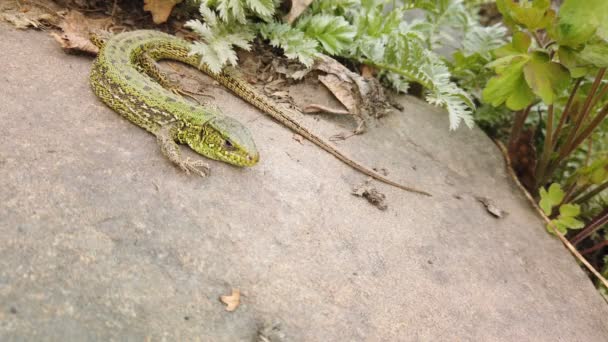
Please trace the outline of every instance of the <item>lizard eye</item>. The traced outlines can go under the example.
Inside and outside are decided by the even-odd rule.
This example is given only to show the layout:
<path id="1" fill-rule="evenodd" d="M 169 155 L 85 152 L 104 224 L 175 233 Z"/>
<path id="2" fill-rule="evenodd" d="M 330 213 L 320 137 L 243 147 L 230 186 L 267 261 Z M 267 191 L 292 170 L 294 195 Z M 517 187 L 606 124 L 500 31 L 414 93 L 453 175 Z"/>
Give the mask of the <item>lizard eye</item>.
<path id="1" fill-rule="evenodd" d="M 235 148 L 232 143 L 228 140 L 225 140 L 224 143 L 224 147 L 228 150 L 235 150 Z"/>

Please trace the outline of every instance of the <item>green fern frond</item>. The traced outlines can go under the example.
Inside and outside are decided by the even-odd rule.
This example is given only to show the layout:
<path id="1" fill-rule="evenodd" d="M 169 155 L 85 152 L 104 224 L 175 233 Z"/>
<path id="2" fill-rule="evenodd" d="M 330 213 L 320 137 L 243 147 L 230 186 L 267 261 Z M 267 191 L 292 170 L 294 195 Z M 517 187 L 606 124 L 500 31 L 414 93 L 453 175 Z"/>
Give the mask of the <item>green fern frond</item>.
<path id="1" fill-rule="evenodd" d="M 356 33 L 354 28 L 343 16 L 334 16 L 326 14 L 317 14 L 319 15 L 306 16 L 297 21 L 296 28 L 301 30 L 310 38 L 316 39 L 327 53 L 331 55 L 336 55 L 341 53 L 348 48 L 353 43 L 353 39 Z"/>
<path id="2" fill-rule="evenodd" d="M 218 19 L 218 15 L 203 3 L 199 10 L 205 21 L 204 24 L 198 20 L 190 20 L 184 25 L 199 35 L 201 40 L 193 43 L 191 46 L 190 55 L 201 55 L 201 64 L 206 64 L 212 72 L 218 73 L 226 65 L 236 65 L 238 60 L 234 47 L 239 47 L 246 50 L 250 50 L 250 42 L 253 40 L 254 36 L 250 26 L 236 22 L 226 22 Z"/>
<path id="3" fill-rule="evenodd" d="M 309 68 L 313 64 L 315 56 L 319 53 L 317 52 L 318 43 L 313 39 L 306 37 L 303 32 L 286 24 L 273 22 L 259 25 L 259 32 L 262 37 L 269 40 L 271 45 L 283 49 L 285 56 L 292 59 L 296 59 Z"/>

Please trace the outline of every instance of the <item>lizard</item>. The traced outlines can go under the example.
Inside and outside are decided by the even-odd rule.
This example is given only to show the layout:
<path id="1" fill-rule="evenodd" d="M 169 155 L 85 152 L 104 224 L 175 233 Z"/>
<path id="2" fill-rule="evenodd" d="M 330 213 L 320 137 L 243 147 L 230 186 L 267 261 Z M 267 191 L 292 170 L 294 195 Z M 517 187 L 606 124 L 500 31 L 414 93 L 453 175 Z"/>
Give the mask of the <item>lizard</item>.
<path id="1" fill-rule="evenodd" d="M 205 177 L 209 172 L 209 167 L 204 161 L 181 157 L 179 144 L 185 144 L 200 155 L 241 167 L 254 166 L 259 160 L 259 153 L 249 131 L 238 121 L 222 113 L 217 107 L 197 104 L 185 100 L 174 91 L 175 87 L 159 69 L 156 62 L 165 59 L 178 61 L 194 67 L 208 75 L 235 94 L 288 128 L 307 139 L 357 171 L 382 182 L 410 192 L 431 196 L 428 192 L 395 182 L 351 159 L 303 126 L 265 95 L 259 93 L 233 70 L 229 68 L 215 74 L 194 55 L 190 55 L 190 45 L 187 41 L 162 32 L 150 30 L 137 30 L 115 34 L 105 41 L 92 34 L 91 39 L 100 49 L 92 67 L 89 78 L 93 92 L 109 107 L 133 123 L 155 135 L 162 153 L 172 162 L 188 173 L 193 172 Z"/>

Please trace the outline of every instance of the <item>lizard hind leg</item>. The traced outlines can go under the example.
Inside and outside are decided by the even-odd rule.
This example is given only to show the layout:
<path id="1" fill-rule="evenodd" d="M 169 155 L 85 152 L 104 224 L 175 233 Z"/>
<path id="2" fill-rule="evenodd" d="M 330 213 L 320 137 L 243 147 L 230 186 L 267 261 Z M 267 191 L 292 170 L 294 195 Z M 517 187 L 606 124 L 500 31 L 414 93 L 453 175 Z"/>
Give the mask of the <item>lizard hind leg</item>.
<path id="1" fill-rule="evenodd" d="M 184 97 L 189 97 L 197 103 L 203 106 L 212 106 L 207 101 L 203 101 L 191 95 L 190 92 L 179 87 L 177 83 L 170 80 L 167 74 L 160 70 L 157 60 L 146 53 L 145 53 L 138 56 L 136 62 L 139 71 L 147 75 L 156 81 L 164 88 L 172 92 L 176 95 Z M 199 95 L 203 95 L 205 94 L 193 93 Z"/>
<path id="2" fill-rule="evenodd" d="M 189 158 L 184 159 L 181 155 L 180 148 L 176 142 L 177 138 L 178 129 L 175 124 L 169 124 L 161 127 L 156 135 L 159 146 L 163 155 L 165 155 L 170 161 L 178 166 L 189 175 L 192 172 L 202 177 L 205 177 L 209 175 L 210 171 L 208 164 L 201 160 L 193 160 Z"/>

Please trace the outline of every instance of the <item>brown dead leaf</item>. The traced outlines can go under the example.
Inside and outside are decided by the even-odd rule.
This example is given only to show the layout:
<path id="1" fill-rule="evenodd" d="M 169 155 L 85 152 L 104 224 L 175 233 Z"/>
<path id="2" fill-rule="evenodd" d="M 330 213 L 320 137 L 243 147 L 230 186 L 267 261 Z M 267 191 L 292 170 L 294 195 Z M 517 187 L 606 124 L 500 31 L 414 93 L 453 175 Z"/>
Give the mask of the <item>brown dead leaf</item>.
<path id="1" fill-rule="evenodd" d="M 479 202 L 483 204 L 488 212 L 492 215 L 497 218 L 502 218 L 504 214 L 504 211 L 497 207 L 491 199 L 484 197 L 475 197 Z"/>
<path id="2" fill-rule="evenodd" d="M 349 115 L 350 113 L 346 110 L 334 108 L 332 108 L 318 104 L 309 104 L 301 111 L 304 113 L 317 113 L 322 112 L 340 115 Z"/>
<path id="3" fill-rule="evenodd" d="M 63 32 L 62 34 L 52 33 L 51 34 L 61 45 L 63 49 L 72 52 L 84 52 L 92 54 L 97 54 L 99 50 L 89 39 L 89 34 L 92 32 L 99 32 L 106 31 L 113 23 L 112 18 L 110 17 L 99 19 L 88 18 L 78 11 L 72 10 L 67 14 L 59 25 Z"/>
<path id="4" fill-rule="evenodd" d="M 319 76 L 319 79 L 349 111 L 353 116 L 357 122 L 357 127 L 354 132 L 357 134 L 363 133 L 366 128 L 365 118 L 368 117 L 378 118 L 384 116 L 389 110 L 390 105 L 378 80 L 374 77 L 366 78 L 358 74 L 351 71 L 343 65 L 334 59 L 328 56 L 320 55 L 312 69 L 328 73 L 324 76 Z"/>
<path id="5" fill-rule="evenodd" d="M 224 295 L 220 297 L 220 299 L 225 305 L 226 303 L 226 311 L 232 312 L 233 311 L 239 306 L 240 302 L 240 290 L 238 289 L 234 289 L 233 287 L 231 295 Z"/>
<path id="6" fill-rule="evenodd" d="M 154 24 L 160 24 L 165 23 L 170 15 L 172 10 L 176 4 L 180 3 L 184 0 L 144 0 L 144 10 L 151 12 L 153 18 Z"/>
<path id="7" fill-rule="evenodd" d="M 291 1 L 292 5 L 291 8 L 289 12 L 285 17 L 284 19 L 287 23 L 292 24 L 308 7 L 313 1 L 314 0 L 293 0 Z"/>
<path id="8" fill-rule="evenodd" d="M 326 75 L 322 75 L 318 77 L 319 81 L 328 89 L 332 92 L 332 93 L 347 109 L 351 114 L 356 115 L 358 114 L 358 101 L 355 97 L 353 91 L 353 83 L 343 81 L 342 79 L 335 74 L 328 74 Z"/>

